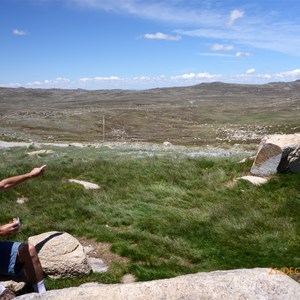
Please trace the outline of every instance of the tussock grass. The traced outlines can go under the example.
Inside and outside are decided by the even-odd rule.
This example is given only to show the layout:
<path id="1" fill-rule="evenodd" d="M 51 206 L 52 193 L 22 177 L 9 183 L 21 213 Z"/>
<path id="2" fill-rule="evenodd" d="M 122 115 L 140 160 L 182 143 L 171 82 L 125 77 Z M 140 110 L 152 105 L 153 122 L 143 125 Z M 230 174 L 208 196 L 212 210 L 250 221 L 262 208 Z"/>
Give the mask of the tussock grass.
<path id="1" fill-rule="evenodd" d="M 30 150 L 22 148 L 7 150 L 0 150 L 0 177 L 3 178 L 27 171 L 39 164 L 48 164 L 44 177 L 24 183 L 13 190 L 0 194 L 1 208 L 0 222 L 4 223 L 16 216 L 20 217 L 22 225 L 21 233 L 11 239 L 26 240 L 29 236 L 52 230 L 66 231 L 73 235 L 96 239 L 99 242 L 108 242 L 112 244 L 112 251 L 131 260 L 129 264 L 115 263 L 106 274 L 95 274 L 79 279 L 57 280 L 48 280 L 47 287 L 54 288 L 76 285 L 89 281 L 96 281 L 108 283 L 118 282 L 125 273 L 133 273 L 138 280 L 149 280 L 202 271 L 221 270 L 237 268 L 270 267 L 300 267 L 300 175 L 292 174 L 279 175 L 263 186 L 257 187 L 241 180 L 232 188 L 225 187 L 227 183 L 237 177 L 244 175 L 250 168 L 250 164 L 243 165 L 236 163 L 241 157 L 205 159 L 158 157 L 139 158 L 128 156 L 116 156 L 112 150 L 87 148 L 81 149 L 70 147 L 60 149 L 53 148 L 54 154 L 29 157 L 26 153 Z M 100 190 L 86 190 L 79 185 L 68 183 L 69 178 L 91 181 L 101 186 Z M 30 200 L 24 205 L 15 204 L 16 198 L 23 196 Z"/>

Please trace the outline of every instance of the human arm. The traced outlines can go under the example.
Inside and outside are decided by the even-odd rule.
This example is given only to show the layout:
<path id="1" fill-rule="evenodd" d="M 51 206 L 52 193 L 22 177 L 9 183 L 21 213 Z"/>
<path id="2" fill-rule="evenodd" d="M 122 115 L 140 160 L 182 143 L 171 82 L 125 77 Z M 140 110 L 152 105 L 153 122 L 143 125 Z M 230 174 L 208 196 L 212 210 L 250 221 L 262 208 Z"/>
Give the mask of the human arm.
<path id="1" fill-rule="evenodd" d="M 6 224 L 0 226 L 0 236 L 8 236 L 17 233 L 19 229 L 20 225 L 15 219 L 13 222 Z"/>
<path id="2" fill-rule="evenodd" d="M 4 191 L 10 189 L 23 182 L 29 179 L 37 177 L 43 174 L 46 167 L 46 165 L 43 165 L 43 166 L 36 168 L 34 168 L 31 172 L 24 174 L 11 177 L 4 179 L 0 181 L 0 191 Z"/>

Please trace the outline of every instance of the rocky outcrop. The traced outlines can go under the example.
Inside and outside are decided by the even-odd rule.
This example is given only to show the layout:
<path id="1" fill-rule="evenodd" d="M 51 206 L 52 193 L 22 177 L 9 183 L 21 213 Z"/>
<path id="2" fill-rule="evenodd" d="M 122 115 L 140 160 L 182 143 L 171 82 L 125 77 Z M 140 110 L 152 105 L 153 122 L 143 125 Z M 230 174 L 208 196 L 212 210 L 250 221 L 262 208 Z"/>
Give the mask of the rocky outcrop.
<path id="1" fill-rule="evenodd" d="M 254 300 L 258 299 L 271 300 L 295 300 L 300 294 L 300 285 L 295 281 L 286 275 L 282 274 L 270 274 L 270 269 L 255 269 L 243 269 L 227 271 L 219 271 L 181 276 L 175 278 L 145 282 L 122 284 L 116 284 L 110 285 L 93 283 L 85 284 L 79 287 L 48 291 L 40 296 L 36 294 L 27 294 L 16 299 L 65 300 L 89 300 L 93 299 L 122 300 L 156 300 L 160 299 L 173 300 L 198 300 L 213 299 L 217 300 L 250 299 Z"/>
<path id="2" fill-rule="evenodd" d="M 291 170 L 288 158 L 291 153 L 300 146 L 300 134 L 289 134 L 287 135 L 272 135 L 264 137 L 261 142 L 255 159 L 251 169 L 251 174 L 259 176 L 268 176 L 274 174 L 278 172 L 286 172 L 290 171 L 294 172 L 296 170 L 300 168 L 295 166 L 295 162 L 300 160 L 298 155 L 298 160 L 294 160 L 293 168 Z"/>
<path id="3" fill-rule="evenodd" d="M 74 237 L 67 233 L 57 232 L 53 231 L 34 236 L 29 238 L 28 242 L 32 244 L 36 247 L 43 270 L 51 278 L 62 278 L 75 277 L 85 275 L 91 273 L 91 267 L 88 262 L 86 254 L 82 245 Z"/>

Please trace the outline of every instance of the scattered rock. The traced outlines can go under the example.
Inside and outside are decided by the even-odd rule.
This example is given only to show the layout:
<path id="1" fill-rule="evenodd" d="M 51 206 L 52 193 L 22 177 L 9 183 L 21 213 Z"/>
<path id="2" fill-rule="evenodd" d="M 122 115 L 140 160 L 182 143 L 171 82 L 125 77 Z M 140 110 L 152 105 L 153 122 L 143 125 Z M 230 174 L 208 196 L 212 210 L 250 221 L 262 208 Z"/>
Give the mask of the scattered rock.
<path id="1" fill-rule="evenodd" d="M 84 246 L 84 250 L 86 254 L 90 254 L 89 253 L 95 250 L 92 246 Z"/>
<path id="2" fill-rule="evenodd" d="M 28 198 L 24 197 L 20 198 L 19 197 L 16 201 L 17 204 L 23 204 L 27 202 L 28 202 Z"/>
<path id="3" fill-rule="evenodd" d="M 234 179 L 230 181 L 225 185 L 227 188 L 232 188 L 236 185 L 237 181 L 237 179 Z"/>
<path id="4" fill-rule="evenodd" d="M 27 155 L 31 156 L 43 154 L 52 154 L 55 152 L 51 150 L 38 150 L 36 151 L 28 152 Z"/>
<path id="5" fill-rule="evenodd" d="M 126 274 L 122 277 L 121 282 L 124 283 L 131 283 L 136 281 L 136 279 L 134 275 L 130 274 Z"/>
<path id="6" fill-rule="evenodd" d="M 20 291 L 25 287 L 26 283 L 24 282 L 19 282 L 12 280 L 8 280 L 2 281 L 1 277 L 0 280 L 0 284 L 1 284 L 7 288 L 8 288 L 14 292 L 15 293 L 19 292 Z"/>
<path id="7" fill-rule="evenodd" d="M 67 233 L 53 231 L 34 236 L 29 238 L 29 243 L 35 245 L 44 271 L 50 278 L 62 278 L 75 277 L 89 274 L 91 271 L 91 267 L 88 262 L 87 257 L 82 245 L 74 237 Z"/>
<path id="8" fill-rule="evenodd" d="M 254 161 L 255 160 L 255 156 L 250 156 L 252 157 L 247 157 L 243 159 L 240 161 L 238 162 L 241 164 L 246 163 L 250 161 Z"/>
<path id="9" fill-rule="evenodd" d="M 171 143 L 167 141 L 163 142 L 163 145 L 166 146 L 172 146 L 172 143 Z"/>
<path id="10" fill-rule="evenodd" d="M 86 145 L 81 143 L 72 143 L 68 145 L 71 146 L 82 148 L 86 147 Z"/>
<path id="11" fill-rule="evenodd" d="M 52 290 L 40 295 L 33 293 L 18 297 L 17 299 L 62 300 L 79 300 L 102 299 L 129 300 L 157 300 L 162 299 L 171 300 L 202 300 L 204 299 L 217 300 L 221 299 L 226 300 L 238 299 L 295 300 L 300 293 L 300 285 L 285 274 L 270 275 L 269 269 L 255 268 L 257 269 L 243 269 L 223 271 L 206 272 L 181 276 L 171 279 L 157 280 L 145 282 L 138 282 L 122 284 L 115 284 L 111 285 L 94 283 L 90 283 L 75 287 L 57 290 Z"/>
<path id="12" fill-rule="evenodd" d="M 91 267 L 92 271 L 95 273 L 103 273 L 108 271 L 108 266 L 104 263 L 102 259 L 92 257 L 88 257 L 88 262 Z"/>
<path id="13" fill-rule="evenodd" d="M 34 148 L 38 149 L 42 148 L 42 145 L 39 143 L 31 142 L 30 146 L 27 148 Z M 29 141 L 31 141 L 30 139 Z"/>
<path id="14" fill-rule="evenodd" d="M 268 183 L 268 179 L 266 178 L 255 176 L 247 175 L 249 176 L 243 176 L 236 179 L 243 180 L 245 180 L 255 185 L 259 186 L 266 183 L 267 181 Z"/>
<path id="15" fill-rule="evenodd" d="M 85 252 L 87 253 L 87 257 L 89 258 L 93 257 L 94 258 L 101 259 L 108 268 L 108 269 L 111 267 L 112 263 L 116 262 L 125 265 L 129 265 L 130 261 L 127 257 L 123 257 L 116 254 L 111 251 L 111 245 L 110 243 L 98 242 L 96 240 L 92 239 L 88 239 L 84 237 L 76 237 L 79 241 L 84 247 Z"/>
<path id="16" fill-rule="evenodd" d="M 84 186 L 85 189 L 99 189 L 100 187 L 99 185 L 85 181 L 73 179 L 69 179 L 69 182 L 80 184 L 83 186 Z"/>

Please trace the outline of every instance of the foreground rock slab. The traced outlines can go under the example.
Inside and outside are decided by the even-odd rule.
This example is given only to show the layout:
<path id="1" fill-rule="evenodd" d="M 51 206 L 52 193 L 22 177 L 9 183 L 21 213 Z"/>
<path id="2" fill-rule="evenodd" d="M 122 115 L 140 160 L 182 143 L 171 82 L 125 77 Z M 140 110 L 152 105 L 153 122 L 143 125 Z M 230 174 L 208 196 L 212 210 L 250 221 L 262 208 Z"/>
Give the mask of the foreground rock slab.
<path id="1" fill-rule="evenodd" d="M 270 300 L 295 300 L 300 294 L 300 284 L 284 274 L 270 274 L 269 269 L 257 269 L 243 269 L 227 271 L 219 271 L 181 276 L 170 279 L 133 283 L 108 285 L 104 284 L 90 283 L 78 287 L 49 291 L 41 295 L 33 294 L 29 294 L 18 297 L 15 299 L 72 300 L 104 299 L 109 300 L 156 300 L 160 299 L 169 300 L 198 300 L 212 299 L 218 300 L 251 299 L 255 300 L 259 299 Z"/>

